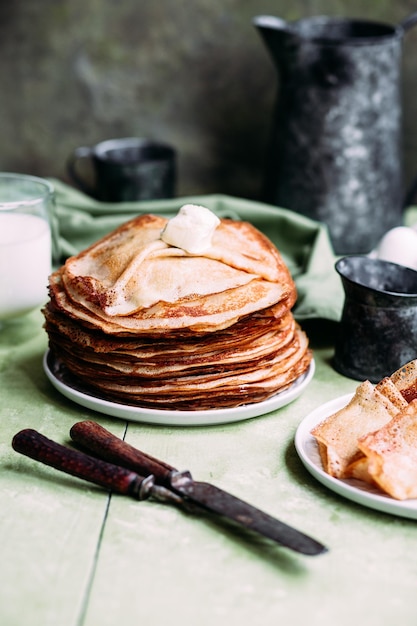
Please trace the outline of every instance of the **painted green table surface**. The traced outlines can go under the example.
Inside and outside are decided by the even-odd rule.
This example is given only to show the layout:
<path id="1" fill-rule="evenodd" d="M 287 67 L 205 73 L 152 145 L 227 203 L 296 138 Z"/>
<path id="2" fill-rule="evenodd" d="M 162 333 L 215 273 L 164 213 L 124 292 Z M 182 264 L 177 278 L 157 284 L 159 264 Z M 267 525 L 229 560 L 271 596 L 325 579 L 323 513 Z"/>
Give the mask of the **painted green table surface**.
<path id="1" fill-rule="evenodd" d="M 0 333 L 0 453 L 1 469 L 0 546 L 0 623 L 4 626 L 131 626 L 258 624 L 304 624 L 314 626 L 364 624 L 368 626 L 417 625 L 417 522 L 381 513 L 346 500 L 323 487 L 305 470 L 293 447 L 296 427 L 309 412 L 327 401 L 354 390 L 357 383 L 339 375 L 331 368 L 332 346 L 331 333 L 326 327 L 309 331 L 316 361 L 316 375 L 302 396 L 286 407 L 269 414 L 239 423 L 201 427 L 158 426 L 120 420 L 87 410 L 64 398 L 51 386 L 42 369 L 42 359 L 47 343 L 40 312 L 34 312 Z M 257 537 L 251 537 L 202 515 L 196 518 L 170 506 L 152 502 L 137 502 L 122 496 L 116 496 L 17 454 L 11 447 L 11 438 L 18 431 L 29 426 L 62 443 L 69 443 L 69 427 L 81 419 L 94 419 L 135 445 L 181 469 L 190 469 L 196 479 L 208 480 L 323 541 L 330 551 L 318 557 L 302 556 Z"/>

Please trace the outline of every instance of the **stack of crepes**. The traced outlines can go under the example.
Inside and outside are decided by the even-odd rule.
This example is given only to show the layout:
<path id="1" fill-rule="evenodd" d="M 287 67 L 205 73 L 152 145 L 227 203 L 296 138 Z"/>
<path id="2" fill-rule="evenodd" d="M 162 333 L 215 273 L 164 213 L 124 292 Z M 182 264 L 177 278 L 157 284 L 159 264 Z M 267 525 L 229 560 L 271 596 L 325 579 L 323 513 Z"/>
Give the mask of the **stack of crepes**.
<path id="1" fill-rule="evenodd" d="M 207 209 L 190 205 L 185 207 L 171 220 L 155 215 L 143 215 L 132 219 L 76 256 L 70 258 L 49 278 L 50 299 L 44 311 L 51 355 L 85 390 L 104 399 L 130 405 L 166 410 L 204 410 L 238 406 L 262 401 L 287 388 L 308 369 L 312 357 L 307 338 L 295 321 L 291 311 L 296 299 L 295 285 L 279 252 L 269 240 L 249 223 L 218 218 Z"/>

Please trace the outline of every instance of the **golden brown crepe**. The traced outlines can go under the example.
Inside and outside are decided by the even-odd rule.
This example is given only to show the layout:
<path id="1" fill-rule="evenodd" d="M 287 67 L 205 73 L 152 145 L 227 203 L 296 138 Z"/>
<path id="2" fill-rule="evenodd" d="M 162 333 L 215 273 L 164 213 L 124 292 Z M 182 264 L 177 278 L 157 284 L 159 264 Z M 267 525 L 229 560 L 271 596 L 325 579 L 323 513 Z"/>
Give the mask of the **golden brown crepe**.
<path id="1" fill-rule="evenodd" d="M 409 362 L 392 374 L 390 378 L 396 387 L 408 403 L 417 397 L 417 359 Z"/>
<path id="2" fill-rule="evenodd" d="M 104 322 L 114 322 L 132 332 L 173 329 L 193 326 L 201 330 L 215 330 L 235 321 L 240 317 L 268 307 L 289 296 L 294 290 L 294 284 L 287 268 L 277 250 L 268 239 L 248 223 L 223 219 L 214 234 L 211 247 L 202 254 L 193 255 L 163 242 L 159 237 L 168 219 L 145 214 L 128 222 L 77 256 L 67 260 L 63 270 L 55 276 L 68 296 Z"/>
<path id="3" fill-rule="evenodd" d="M 357 389 L 353 397 L 346 407 L 341 409 L 327 418 L 312 430 L 312 434 L 318 442 L 320 454 L 325 471 L 332 476 L 339 478 L 343 478 L 350 474 L 349 466 L 363 456 L 358 446 L 358 439 L 364 435 L 385 425 L 400 410 L 368 381 L 364 381 Z"/>
<path id="4" fill-rule="evenodd" d="M 413 400 L 406 408 L 376 432 L 372 432 L 359 439 L 358 445 L 362 453 L 366 456 L 367 466 L 367 472 L 371 480 L 392 497 L 401 500 L 412 498 L 417 498 L 417 400 Z"/>
<path id="5" fill-rule="evenodd" d="M 400 368 L 390 376 L 383 379 L 374 386 L 369 381 L 365 381 L 358 386 L 352 400 L 343 408 L 325 419 L 312 430 L 312 435 L 316 438 L 324 470 L 331 475 L 340 478 L 354 478 L 378 487 L 392 497 L 400 500 L 417 497 L 417 401 L 414 397 L 417 389 L 417 359 Z"/>
<path id="6" fill-rule="evenodd" d="M 248 223 L 222 219 L 215 231 L 210 246 L 202 252 L 192 254 L 162 241 L 160 237 L 168 219 L 145 214 L 130 221 L 69 260 L 50 277 L 50 299 L 44 311 L 50 348 L 56 359 L 82 387 L 101 397 L 133 405 L 163 409 L 202 409 L 232 407 L 264 400 L 285 389 L 308 369 L 312 356 L 305 333 L 296 324 L 291 311 L 296 298 L 295 285 L 279 252 L 265 236 Z"/>
<path id="7" fill-rule="evenodd" d="M 386 377 L 379 381 L 376 385 L 375 389 L 388 398 L 400 411 L 408 406 L 408 403 L 398 389 L 390 377 Z"/>

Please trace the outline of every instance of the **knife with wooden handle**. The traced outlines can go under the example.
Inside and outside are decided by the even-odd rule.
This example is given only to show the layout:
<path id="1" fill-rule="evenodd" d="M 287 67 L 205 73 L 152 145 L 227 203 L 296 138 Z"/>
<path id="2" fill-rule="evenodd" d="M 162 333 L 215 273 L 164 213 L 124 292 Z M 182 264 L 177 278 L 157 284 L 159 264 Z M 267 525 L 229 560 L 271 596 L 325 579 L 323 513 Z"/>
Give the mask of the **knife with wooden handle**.
<path id="1" fill-rule="evenodd" d="M 128 495 L 140 500 L 147 499 L 151 497 L 160 501 L 182 505 L 182 499 L 170 490 L 162 486 L 155 484 L 155 479 L 151 474 L 143 476 L 129 469 L 96 458 L 77 450 L 66 447 L 51 440 L 33 429 L 24 429 L 13 437 L 12 446 L 15 451 L 54 468 L 123 495 Z"/>
<path id="2" fill-rule="evenodd" d="M 205 509 L 225 517 L 286 547 L 307 555 L 316 555 L 326 552 L 327 548 L 321 543 L 236 497 L 208 483 L 194 481 L 189 471 L 180 472 L 168 464 L 140 451 L 117 437 L 95 422 L 88 420 L 74 424 L 70 431 L 71 438 L 82 446 L 100 457 L 134 471 L 154 475 L 156 483 L 164 486 L 180 496 Z"/>

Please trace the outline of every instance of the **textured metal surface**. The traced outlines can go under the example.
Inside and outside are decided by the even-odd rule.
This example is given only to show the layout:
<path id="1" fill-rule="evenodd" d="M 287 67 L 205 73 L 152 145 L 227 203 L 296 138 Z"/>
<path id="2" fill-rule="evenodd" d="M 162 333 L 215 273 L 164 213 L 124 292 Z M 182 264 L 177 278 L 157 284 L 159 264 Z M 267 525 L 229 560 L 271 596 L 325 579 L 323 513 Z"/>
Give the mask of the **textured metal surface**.
<path id="1" fill-rule="evenodd" d="M 391 374 L 406 363 L 417 358 L 417 272 L 403 266 L 363 256 L 351 256 L 337 262 L 336 268 L 341 277 L 345 293 L 345 301 L 334 358 L 334 368 L 348 377 L 358 380 L 369 380 L 374 383 Z"/>
<path id="2" fill-rule="evenodd" d="M 266 200 L 327 223 L 335 250 L 339 254 L 369 252 L 386 231 L 400 223 L 403 197 L 402 147 L 401 142 L 402 120 L 401 85 L 402 29 L 371 23 L 328 18 L 306 18 L 283 28 L 281 24 L 255 22 L 269 49 L 279 71 L 280 87 L 266 177 Z"/>

